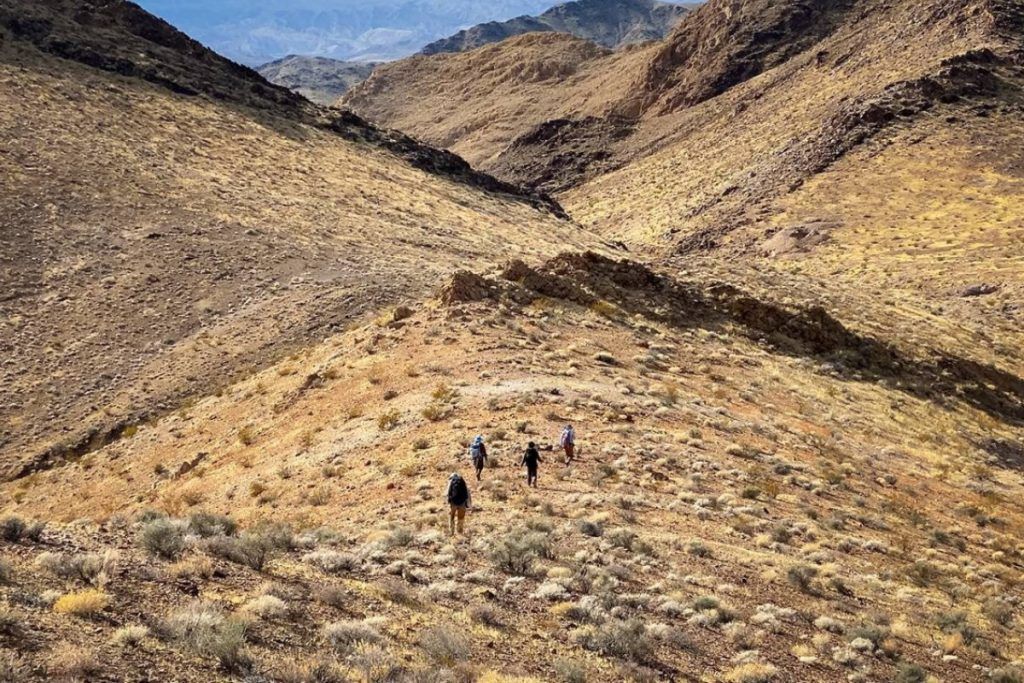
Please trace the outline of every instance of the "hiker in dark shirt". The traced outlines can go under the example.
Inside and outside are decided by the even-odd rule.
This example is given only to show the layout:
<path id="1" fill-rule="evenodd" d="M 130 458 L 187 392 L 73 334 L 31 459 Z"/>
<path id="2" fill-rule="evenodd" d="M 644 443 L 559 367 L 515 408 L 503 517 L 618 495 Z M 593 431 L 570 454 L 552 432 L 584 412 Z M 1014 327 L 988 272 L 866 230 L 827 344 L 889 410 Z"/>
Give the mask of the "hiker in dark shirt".
<path id="1" fill-rule="evenodd" d="M 464 533 L 464 521 L 467 510 L 472 506 L 470 491 L 464 479 L 457 473 L 453 473 L 449 479 L 446 491 L 446 495 L 450 508 L 450 515 L 449 528 L 450 534 Z"/>
<path id="2" fill-rule="evenodd" d="M 528 486 L 537 487 L 538 464 L 542 461 L 538 450 L 534 442 L 530 442 L 526 450 L 521 464 L 527 467 L 527 480 Z"/>

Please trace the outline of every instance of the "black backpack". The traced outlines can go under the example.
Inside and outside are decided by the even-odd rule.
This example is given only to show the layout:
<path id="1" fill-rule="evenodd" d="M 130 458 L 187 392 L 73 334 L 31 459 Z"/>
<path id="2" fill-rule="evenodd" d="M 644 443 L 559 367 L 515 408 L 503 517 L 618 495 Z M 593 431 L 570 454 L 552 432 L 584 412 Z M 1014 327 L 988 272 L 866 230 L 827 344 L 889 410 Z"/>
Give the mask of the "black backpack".
<path id="1" fill-rule="evenodd" d="M 463 478 L 457 476 L 451 483 L 448 490 L 448 502 L 452 505 L 463 505 L 467 502 L 468 496 L 468 488 Z"/>

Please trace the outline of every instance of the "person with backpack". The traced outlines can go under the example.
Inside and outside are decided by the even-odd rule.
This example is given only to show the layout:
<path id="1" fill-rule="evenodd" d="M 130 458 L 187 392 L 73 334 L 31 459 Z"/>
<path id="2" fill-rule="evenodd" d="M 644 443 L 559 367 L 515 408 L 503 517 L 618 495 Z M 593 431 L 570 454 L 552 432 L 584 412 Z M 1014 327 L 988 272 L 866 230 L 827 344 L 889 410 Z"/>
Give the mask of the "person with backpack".
<path id="1" fill-rule="evenodd" d="M 541 461 L 540 454 L 534 442 L 530 442 L 527 448 L 522 461 L 522 465 L 526 466 L 527 470 L 527 482 L 528 486 L 537 487 L 538 466 Z"/>
<path id="2" fill-rule="evenodd" d="M 477 481 L 481 481 L 481 476 L 487 457 L 486 447 L 482 435 L 477 435 L 469 448 L 469 452 L 476 474 Z"/>
<path id="3" fill-rule="evenodd" d="M 575 431 L 571 424 L 563 429 L 560 440 L 560 444 L 565 453 L 566 465 L 570 465 L 573 460 L 575 452 Z"/>
<path id="4" fill-rule="evenodd" d="M 471 496 L 468 485 L 458 473 L 453 473 L 448 480 L 446 495 L 450 508 L 450 519 L 449 526 L 450 534 L 464 533 L 464 521 L 467 510 L 471 507 Z"/>

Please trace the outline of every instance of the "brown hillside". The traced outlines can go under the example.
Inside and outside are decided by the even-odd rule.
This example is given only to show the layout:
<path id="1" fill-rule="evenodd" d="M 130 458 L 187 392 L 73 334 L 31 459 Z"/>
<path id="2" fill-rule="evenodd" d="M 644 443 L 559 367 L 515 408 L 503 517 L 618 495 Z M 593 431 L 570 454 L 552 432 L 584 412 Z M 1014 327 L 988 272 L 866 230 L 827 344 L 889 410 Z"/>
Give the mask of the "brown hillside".
<path id="1" fill-rule="evenodd" d="M 597 682 L 629 679 L 734 681 L 753 671 L 771 681 L 840 681 L 866 673 L 885 681 L 915 670 L 957 683 L 1017 674 L 1011 663 L 1024 646 L 1014 612 L 1021 576 L 1020 427 L 1013 424 L 1024 394 L 1014 381 L 950 357 L 938 363 L 914 361 L 886 344 L 851 333 L 827 311 L 777 305 L 722 284 L 682 280 L 592 255 L 566 254 L 535 270 L 518 263 L 485 278 L 461 271 L 439 293 L 396 325 L 383 321 L 343 333 L 157 421 L 73 464 L 0 486 L 9 514 L 52 521 L 39 537 L 5 545 L 7 620 L 21 630 L 16 666 L 45 678 L 83 661 L 112 681 L 141 666 L 186 681 L 232 680 L 258 674 L 274 680 L 323 680 L 324 672 L 384 671 L 377 680 L 565 680 L 568 671 Z M 475 492 L 466 536 L 449 539 L 440 488 L 452 469 L 466 472 L 465 439 L 486 434 L 492 460 Z M 524 488 L 516 459 L 527 439 L 549 446 L 567 419 L 578 425 L 582 457 L 568 469 L 546 450 L 538 490 Z M 98 585 L 109 603 L 97 613 L 67 614 L 54 598 Z M 196 610 L 245 630 L 240 641 L 219 630 L 181 633 Z M 963 399 L 936 402 L 951 382 L 964 384 Z M 121 629 L 141 626 L 138 643 L 125 643 Z M 243 522 L 241 536 L 212 512 Z M 96 573 L 60 574 L 80 562 Z"/>
<path id="2" fill-rule="evenodd" d="M 341 104 L 374 121 L 409 132 L 430 143 L 454 150 L 479 167 L 488 168 L 509 143 L 528 130 L 552 118 L 580 118 L 606 115 L 621 96 L 621 80 L 633 73 L 639 79 L 651 48 L 639 47 L 612 53 L 589 42 L 560 33 L 531 33 L 464 53 L 417 56 L 379 67 L 368 80 L 351 91 L 341 100 Z"/>
<path id="3" fill-rule="evenodd" d="M 574 221 L 551 199 L 475 171 L 462 159 L 338 109 L 322 109 L 224 61 L 127 1 L 0 0 L 0 526 L 0 682 L 559 683 L 641 681 L 711 683 L 1018 683 L 1024 679 L 1024 141 L 1021 57 L 1024 9 L 1017 0 L 709 1 L 668 42 L 612 53 L 564 35 L 525 36 L 465 54 L 418 58 L 386 66 L 355 94 L 427 139 L 440 139 L 506 178 L 557 190 Z M 452 533 L 446 482 L 462 472 L 473 493 L 464 533 Z M 473 436 L 485 436 L 490 456 L 478 481 L 466 457 Z M 539 486 L 527 488 L 521 458 L 531 441 L 541 453 Z M 566 464 L 558 439 L 564 424 L 576 425 L 578 458 Z"/>
<path id="4" fill-rule="evenodd" d="M 210 53 L 127 3 L 105 3 L 76 22 L 71 3 L 4 4 L 0 72 L 8 97 L 0 99 L 3 232 L 0 268 L 3 286 L 0 469 L 4 479 L 100 444 L 148 416 L 174 408 L 196 392 L 212 391 L 239 372 L 250 372 L 301 344 L 345 327 L 362 314 L 429 290 L 441 273 L 462 262 L 490 262 L 510 249 L 545 256 L 544 240 L 584 244 L 594 241 L 575 227 L 533 207 L 545 202 L 502 192 L 506 186 L 469 169 L 462 160 L 351 118 L 328 114 Z"/>

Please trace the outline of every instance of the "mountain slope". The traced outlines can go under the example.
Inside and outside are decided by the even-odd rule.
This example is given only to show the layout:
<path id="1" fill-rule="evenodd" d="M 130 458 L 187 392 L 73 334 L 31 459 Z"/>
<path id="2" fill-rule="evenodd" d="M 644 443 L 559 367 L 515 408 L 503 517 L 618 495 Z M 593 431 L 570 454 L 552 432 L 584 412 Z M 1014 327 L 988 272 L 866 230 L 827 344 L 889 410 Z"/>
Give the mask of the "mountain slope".
<path id="1" fill-rule="evenodd" d="M 326 112 L 203 49 L 129 3 L 113 2 L 79 16 L 76 2 L 5 3 L 0 10 L 0 67 L 5 89 L 19 96 L 0 100 L 3 187 L 0 204 L 9 221 L 1 235 L 3 381 L 0 390 L 0 463 L 4 479 L 87 452 L 153 415 L 158 415 L 331 331 L 432 286 L 438 274 L 464 260 L 486 262 L 510 249 L 542 255 L 549 239 L 586 245 L 594 239 L 548 212 L 552 209 L 468 168 L 462 160 L 369 125 L 353 116 Z"/>
<path id="2" fill-rule="evenodd" d="M 422 49 L 421 53 L 427 55 L 451 52 L 462 52 L 529 32 L 548 31 L 567 33 L 612 49 L 631 44 L 664 38 L 674 27 L 688 10 L 685 6 L 654 0 L 574 0 L 553 7 L 537 17 L 523 16 L 503 22 L 489 22 L 463 30 L 450 37 L 433 42 Z"/>
<path id="3" fill-rule="evenodd" d="M 354 86 L 366 79 L 378 64 L 370 62 L 348 62 L 319 57 L 291 55 L 284 58 L 259 66 L 256 70 L 270 82 L 298 93 L 317 104 L 330 105 Z"/>
<path id="4" fill-rule="evenodd" d="M 612 53 L 564 34 L 537 33 L 463 54 L 422 58 L 477 71 L 445 74 L 446 98 L 488 110 L 472 133 L 488 146 L 513 136 L 489 163 L 542 184 L 572 187 L 561 197 L 610 240 L 628 240 L 631 258 L 560 216 L 558 205 L 474 171 L 458 158 L 340 112 L 322 109 L 208 53 L 129 3 L 1 2 L 0 85 L 0 162 L 0 680 L 533 683 L 537 681 L 781 683 L 1021 681 L 1024 646 L 1024 323 L 1020 304 L 1024 147 L 1017 43 L 1024 25 L 1021 3 L 882 0 L 836 3 L 713 1 L 683 32 L 726 26 L 676 52 L 657 44 Z M 452 533 L 445 488 L 452 471 L 465 475 L 474 494 L 464 533 Z M 520 462 L 529 442 L 542 452 L 539 485 L 527 488 Z M 466 463 L 467 443 L 483 434 L 490 456 L 479 478 Z M 565 423 L 576 425 L 576 460 L 563 462 L 558 437 Z M 547 106 L 567 117 L 541 119 Z"/>
<path id="5" fill-rule="evenodd" d="M 929 334 L 949 339 L 975 357 L 1021 374 L 1024 362 L 1019 352 L 1021 309 L 1014 302 L 1024 287 L 1017 244 L 1021 238 L 1021 165 L 1016 152 L 1022 129 L 1022 4 L 1014 1 L 777 3 L 711 1 L 688 15 L 668 41 L 622 54 L 592 56 L 566 75 L 536 82 L 490 80 L 503 66 L 539 63 L 551 48 L 534 57 L 518 38 L 462 55 L 415 58 L 381 73 L 388 86 L 354 92 L 347 101 L 376 120 L 395 121 L 425 139 L 460 150 L 473 149 L 473 162 L 508 180 L 556 190 L 574 218 L 604 235 L 647 253 L 683 252 L 690 258 L 706 254 L 709 268 L 739 267 L 741 281 L 786 282 L 773 290 L 777 296 L 825 297 L 875 333 L 889 326 L 923 343 Z M 398 94 L 407 90 L 444 115 L 424 118 Z M 968 178 L 976 191 L 965 201 L 957 184 Z M 940 192 L 919 179 L 924 176 L 942 180 Z M 979 298 L 960 294 L 978 289 L 992 292 Z M 468 102 L 466 110 L 443 102 Z M 471 119 L 465 110 L 486 114 Z"/>
<path id="6" fill-rule="evenodd" d="M 1023 630 L 1013 610 L 1021 578 L 1021 428 L 1012 421 L 1012 383 L 948 356 L 943 363 L 919 362 L 876 340 L 851 333 L 825 311 L 771 303 L 723 283 L 681 279 L 632 263 L 573 252 L 532 268 L 515 262 L 500 270 L 460 271 L 401 323 L 359 324 L 58 470 L 0 485 L 5 513 L 50 522 L 40 534 L 5 544 L 5 624 L 16 668 L 53 678 L 84 660 L 95 673 L 120 681 L 139 669 L 171 671 L 188 683 L 254 677 L 288 681 L 340 680 L 365 670 L 393 680 L 564 680 L 567 672 L 590 681 L 653 680 L 776 680 L 838 683 L 863 675 L 886 681 L 933 675 L 951 683 L 1014 679 Z M 453 469 L 469 476 L 474 498 L 464 536 L 449 536 L 444 484 Z M 98 585 L 108 604 L 96 614 L 47 608 L 46 596 L 80 591 Z M 544 448 L 538 489 L 526 489 L 518 462 L 528 439 Z M 464 457 L 466 440 L 486 434 L 490 458 L 480 483 L 473 479 Z M 576 424 L 580 458 L 568 468 L 551 448 L 566 420 Z M 959 382 L 969 391 L 944 403 L 928 393 Z M 118 628 L 150 625 L 133 645 Z M 244 631 L 232 639 L 214 627 L 226 622 Z"/>
<path id="7" fill-rule="evenodd" d="M 621 96 L 620 79 L 631 73 L 639 79 L 653 47 L 635 47 L 613 52 L 581 39 L 559 33 L 532 33 L 465 53 L 417 56 L 380 66 L 368 80 L 351 91 L 340 102 L 369 119 L 413 133 L 430 143 L 456 151 L 477 167 L 488 168 L 511 142 L 526 131 L 554 118 L 603 117 L 613 109 Z"/>

